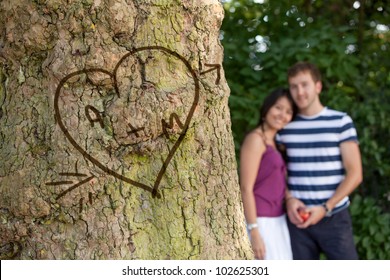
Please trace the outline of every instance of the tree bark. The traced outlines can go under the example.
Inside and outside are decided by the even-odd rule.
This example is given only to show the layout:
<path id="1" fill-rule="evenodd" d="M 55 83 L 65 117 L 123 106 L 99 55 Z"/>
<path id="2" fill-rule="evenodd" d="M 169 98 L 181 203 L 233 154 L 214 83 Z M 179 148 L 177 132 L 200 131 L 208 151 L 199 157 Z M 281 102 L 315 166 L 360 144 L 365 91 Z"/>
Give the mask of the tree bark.
<path id="1" fill-rule="evenodd" d="M 0 204 L 0 259 L 244 259 L 253 257 L 245 230 L 243 210 L 241 204 L 228 104 L 229 91 L 222 68 L 223 51 L 218 38 L 223 16 L 223 6 L 216 0 L 115 0 L 51 1 L 3 0 L 0 4 Z"/>

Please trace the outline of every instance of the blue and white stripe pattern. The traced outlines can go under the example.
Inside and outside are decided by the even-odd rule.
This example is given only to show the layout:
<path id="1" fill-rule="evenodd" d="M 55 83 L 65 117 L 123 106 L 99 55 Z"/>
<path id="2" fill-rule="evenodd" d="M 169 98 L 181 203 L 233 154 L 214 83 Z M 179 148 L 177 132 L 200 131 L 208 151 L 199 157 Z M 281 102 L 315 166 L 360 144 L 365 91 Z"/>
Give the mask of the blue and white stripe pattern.
<path id="1" fill-rule="evenodd" d="M 308 206 L 318 205 L 324 203 L 334 194 L 335 190 L 344 178 L 345 172 L 342 162 L 340 144 L 345 141 L 358 141 L 356 130 L 351 118 L 345 113 L 325 108 L 319 114 L 310 117 L 299 115 L 280 132 L 277 137 L 278 142 L 285 145 L 287 152 L 288 163 L 287 167 L 288 171 L 288 186 L 291 194 L 295 197 L 301 200 Z M 345 208 L 349 205 L 349 198 L 345 197 L 336 206 L 332 211 L 335 213 Z"/>

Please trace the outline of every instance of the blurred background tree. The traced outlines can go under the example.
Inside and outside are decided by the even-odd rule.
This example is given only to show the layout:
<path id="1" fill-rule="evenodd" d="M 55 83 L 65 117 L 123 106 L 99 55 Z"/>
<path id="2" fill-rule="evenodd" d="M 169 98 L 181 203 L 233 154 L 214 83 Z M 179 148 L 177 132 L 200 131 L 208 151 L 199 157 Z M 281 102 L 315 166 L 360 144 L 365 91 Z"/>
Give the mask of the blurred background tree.
<path id="1" fill-rule="evenodd" d="M 231 92 L 229 102 L 232 118 L 232 127 L 235 141 L 237 160 L 241 143 L 247 131 L 255 127 L 259 116 L 259 107 L 264 97 L 273 89 L 280 86 L 287 86 L 286 69 L 299 60 L 306 60 L 317 64 L 323 75 L 324 90 L 321 96 L 323 103 L 332 108 L 348 112 L 354 120 L 358 131 L 364 171 L 364 182 L 353 195 L 373 199 L 380 210 L 374 213 L 390 212 L 390 193 L 389 189 L 390 167 L 390 151 L 389 147 L 390 129 L 390 60 L 389 1 L 351 0 L 342 1 L 334 0 L 304 0 L 282 1 L 258 0 L 224 0 L 225 17 L 221 32 L 221 38 L 225 51 L 224 67 Z M 359 253 L 366 258 L 382 258 L 387 256 L 371 255 L 366 251 Z M 387 245 L 390 246 L 390 239 L 386 239 Z M 357 236 L 357 242 L 363 239 Z M 390 218 L 384 222 L 390 223 Z"/>

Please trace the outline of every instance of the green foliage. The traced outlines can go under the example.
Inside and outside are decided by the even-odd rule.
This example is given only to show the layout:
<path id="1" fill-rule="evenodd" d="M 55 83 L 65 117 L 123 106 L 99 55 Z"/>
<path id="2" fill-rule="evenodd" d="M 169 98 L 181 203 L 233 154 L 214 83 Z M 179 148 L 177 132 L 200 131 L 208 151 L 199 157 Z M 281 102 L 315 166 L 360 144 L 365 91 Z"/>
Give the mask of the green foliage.
<path id="1" fill-rule="evenodd" d="M 364 182 L 359 189 L 360 194 L 373 196 L 386 210 L 390 210 L 388 185 L 390 176 L 390 151 L 388 141 L 390 137 L 390 119 L 387 115 L 390 111 L 390 48 L 389 15 L 386 1 L 363 1 L 360 7 L 354 6 L 358 1 L 319 0 L 313 1 L 298 0 L 288 1 L 224 0 L 225 16 L 221 32 L 222 43 L 225 49 L 224 70 L 231 92 L 229 103 L 232 119 L 232 126 L 237 156 L 245 133 L 256 126 L 259 114 L 258 110 L 264 97 L 276 87 L 287 86 L 286 72 L 288 68 L 298 60 L 307 60 L 317 64 L 323 75 L 323 85 L 322 102 L 329 107 L 347 112 L 353 119 L 358 132 L 364 171 Z"/>
<path id="2" fill-rule="evenodd" d="M 359 195 L 354 195 L 350 208 L 354 231 L 354 237 L 358 253 L 360 259 L 373 260 L 390 260 L 390 214 L 388 213 L 384 214 L 373 198 L 369 197 L 363 198 Z"/>

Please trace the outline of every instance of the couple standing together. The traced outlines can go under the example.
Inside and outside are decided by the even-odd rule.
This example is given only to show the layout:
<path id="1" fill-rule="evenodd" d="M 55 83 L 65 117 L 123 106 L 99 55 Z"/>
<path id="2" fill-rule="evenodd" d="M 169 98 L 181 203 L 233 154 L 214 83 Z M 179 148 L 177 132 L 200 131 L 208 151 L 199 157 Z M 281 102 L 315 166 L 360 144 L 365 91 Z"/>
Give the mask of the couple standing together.
<path id="1" fill-rule="evenodd" d="M 321 76 L 317 66 L 307 62 L 298 62 L 288 70 L 288 79 L 289 89 L 278 89 L 266 97 L 260 111 L 260 120 L 258 126 L 245 137 L 240 154 L 240 184 L 248 232 L 254 254 L 256 259 L 296 259 L 311 260 L 319 259 L 322 252 L 329 259 L 358 259 L 353 237 L 351 218 L 348 210 L 349 196 L 362 181 L 362 168 L 357 136 L 352 119 L 345 113 L 333 110 L 322 105 L 319 96 L 322 90 Z M 284 160 L 281 153 L 286 154 Z"/>

